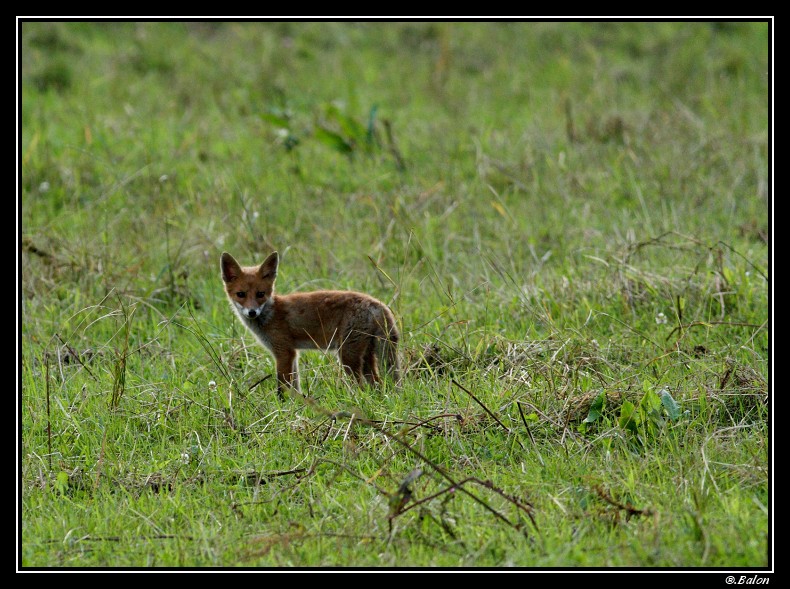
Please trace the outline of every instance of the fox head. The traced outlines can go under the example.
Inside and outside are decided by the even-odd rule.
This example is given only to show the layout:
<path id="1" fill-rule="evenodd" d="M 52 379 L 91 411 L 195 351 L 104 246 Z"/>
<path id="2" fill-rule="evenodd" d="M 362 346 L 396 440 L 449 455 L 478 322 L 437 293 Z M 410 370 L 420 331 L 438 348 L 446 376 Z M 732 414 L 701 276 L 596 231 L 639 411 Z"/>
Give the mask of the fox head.
<path id="1" fill-rule="evenodd" d="M 242 267 L 237 262 L 229 253 L 223 252 L 221 256 L 221 273 L 227 295 L 233 306 L 241 316 L 250 319 L 255 319 L 261 314 L 266 304 L 270 301 L 273 294 L 279 260 L 277 251 L 270 254 L 260 266 Z"/>

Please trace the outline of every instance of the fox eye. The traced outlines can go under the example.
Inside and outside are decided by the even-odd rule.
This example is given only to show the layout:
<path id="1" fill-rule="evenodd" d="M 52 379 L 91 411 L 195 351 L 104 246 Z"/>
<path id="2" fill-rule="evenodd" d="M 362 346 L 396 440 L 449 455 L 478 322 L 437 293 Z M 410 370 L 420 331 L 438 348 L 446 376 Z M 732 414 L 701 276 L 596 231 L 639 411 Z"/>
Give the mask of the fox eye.
<path id="1" fill-rule="evenodd" d="M 267 294 L 263 291 L 257 291 L 256 294 L 256 298 L 264 298 L 266 295 Z"/>
<path id="2" fill-rule="evenodd" d="M 239 298 L 245 298 L 246 296 L 246 292 L 244 291 L 239 291 L 235 294 Z"/>

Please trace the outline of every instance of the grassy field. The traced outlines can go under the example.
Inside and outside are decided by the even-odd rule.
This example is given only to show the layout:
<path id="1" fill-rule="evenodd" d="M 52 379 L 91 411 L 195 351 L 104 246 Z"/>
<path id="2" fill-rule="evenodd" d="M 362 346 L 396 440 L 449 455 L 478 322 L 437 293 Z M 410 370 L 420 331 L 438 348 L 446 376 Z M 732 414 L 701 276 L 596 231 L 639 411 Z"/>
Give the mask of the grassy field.
<path id="1" fill-rule="evenodd" d="M 23 22 L 19 28 L 19 143 L 18 568 L 140 567 L 577 568 L 736 570 L 772 568 L 770 339 L 770 22 L 252 23 Z M 219 254 L 228 250 L 243 264 L 259 263 L 274 249 L 280 252 L 279 293 L 327 288 L 363 290 L 390 304 L 400 323 L 405 380 L 375 389 L 350 384 L 334 357 L 312 352 L 301 359 L 303 395 L 277 399 L 272 360 L 233 317 L 220 281 Z"/>

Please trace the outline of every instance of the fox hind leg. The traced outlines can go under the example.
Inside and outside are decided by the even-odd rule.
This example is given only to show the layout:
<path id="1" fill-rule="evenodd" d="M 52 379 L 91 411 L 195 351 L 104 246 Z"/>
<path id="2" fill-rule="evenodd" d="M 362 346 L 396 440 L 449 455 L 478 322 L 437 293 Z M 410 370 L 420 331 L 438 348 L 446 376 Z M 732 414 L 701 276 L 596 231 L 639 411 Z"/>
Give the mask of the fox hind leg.
<path id="1" fill-rule="evenodd" d="M 363 382 L 363 359 L 358 346 L 357 342 L 352 343 L 346 342 L 339 351 L 339 355 L 342 366 L 349 375 L 354 377 L 359 382 Z"/>
<path id="2" fill-rule="evenodd" d="M 375 337 L 371 337 L 363 353 L 362 362 L 364 379 L 369 383 L 374 385 L 380 383 L 380 378 L 378 368 L 378 364 L 377 351 L 378 345 Z"/>

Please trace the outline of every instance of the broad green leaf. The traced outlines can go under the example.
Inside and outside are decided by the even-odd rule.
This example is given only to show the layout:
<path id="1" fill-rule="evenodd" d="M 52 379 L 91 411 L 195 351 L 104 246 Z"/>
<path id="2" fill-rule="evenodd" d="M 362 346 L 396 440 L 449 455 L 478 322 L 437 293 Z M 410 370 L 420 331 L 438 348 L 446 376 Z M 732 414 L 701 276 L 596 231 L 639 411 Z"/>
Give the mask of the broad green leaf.
<path id="1" fill-rule="evenodd" d="M 68 490 L 69 482 L 69 478 L 68 473 L 60 470 L 56 476 L 55 486 L 60 493 L 63 494 Z"/>
<path id="2" fill-rule="evenodd" d="M 330 105 L 326 112 L 327 118 L 335 120 L 344 134 L 349 138 L 359 140 L 366 137 L 367 131 L 364 126 L 352 118 L 347 116 L 334 105 Z"/>
<path id="3" fill-rule="evenodd" d="M 660 410 L 661 406 L 661 401 L 658 395 L 654 391 L 650 390 L 644 394 L 639 403 L 639 407 L 645 414 L 653 412 Z"/>
<path id="4" fill-rule="evenodd" d="M 353 151 L 353 147 L 351 144 L 338 134 L 323 127 L 317 127 L 315 130 L 315 136 L 318 140 L 339 152 L 347 154 L 351 153 Z"/>
<path id="5" fill-rule="evenodd" d="M 680 417 L 681 411 L 679 406 L 666 388 L 664 388 L 659 393 L 662 404 L 669 418 L 674 421 Z"/>
<path id="6" fill-rule="evenodd" d="M 600 417 L 602 413 L 604 408 L 605 396 L 605 392 L 601 392 L 593 401 L 588 412 L 587 417 L 583 421 L 583 423 L 591 423 L 595 421 Z"/>
<path id="7" fill-rule="evenodd" d="M 628 401 L 624 401 L 621 406 L 620 416 L 618 421 L 620 428 L 626 429 L 635 433 L 637 424 L 636 421 L 636 408 L 632 402 Z"/>

